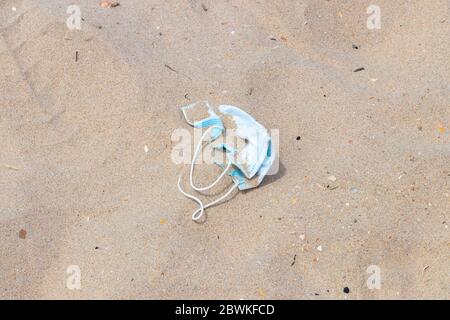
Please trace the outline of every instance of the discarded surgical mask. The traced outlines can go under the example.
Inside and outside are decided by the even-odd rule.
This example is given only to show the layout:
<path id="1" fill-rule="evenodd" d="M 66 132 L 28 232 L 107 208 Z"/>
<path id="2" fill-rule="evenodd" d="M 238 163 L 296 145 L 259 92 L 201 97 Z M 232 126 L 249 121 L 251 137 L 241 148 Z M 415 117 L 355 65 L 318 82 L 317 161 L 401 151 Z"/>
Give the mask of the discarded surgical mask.
<path id="1" fill-rule="evenodd" d="M 228 174 L 233 181 L 233 185 L 226 193 L 210 203 L 205 204 L 197 197 L 184 191 L 181 187 L 182 174 L 178 179 L 178 188 L 183 195 L 197 202 L 200 207 L 191 215 L 194 221 L 198 220 L 203 216 L 205 209 L 214 205 L 228 197 L 235 189 L 244 190 L 257 187 L 262 181 L 272 166 L 276 157 L 271 138 L 267 130 L 250 115 L 237 107 L 228 105 L 219 105 L 217 114 L 207 101 L 201 101 L 182 107 L 181 109 L 187 123 L 194 127 L 206 129 L 196 147 L 191 163 L 189 180 L 191 188 L 197 192 L 201 192 L 211 189 L 223 178 Z M 213 149 L 224 153 L 225 163 L 216 162 L 223 170 L 216 180 L 208 186 L 200 187 L 195 185 L 193 177 L 195 162 L 202 151 L 205 140 L 208 144 L 212 144 Z M 238 143 L 230 145 L 228 137 L 232 135 Z M 222 135 L 224 143 L 215 143 Z"/>

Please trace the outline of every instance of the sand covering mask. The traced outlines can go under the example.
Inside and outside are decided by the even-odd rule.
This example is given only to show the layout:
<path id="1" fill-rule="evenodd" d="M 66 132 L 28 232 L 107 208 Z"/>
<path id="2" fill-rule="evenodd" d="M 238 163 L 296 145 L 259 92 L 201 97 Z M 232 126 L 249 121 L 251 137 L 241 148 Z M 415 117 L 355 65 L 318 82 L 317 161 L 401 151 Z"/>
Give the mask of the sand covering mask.
<path id="1" fill-rule="evenodd" d="M 201 192 L 211 189 L 227 174 L 232 178 L 233 186 L 219 198 L 205 205 L 199 198 L 184 191 L 181 187 L 181 173 L 178 182 L 178 188 L 183 195 L 197 202 L 200 207 L 191 215 L 194 221 L 198 220 L 203 216 L 205 209 L 218 203 L 230 195 L 234 189 L 244 190 L 257 187 L 271 168 L 276 156 L 272 146 L 272 140 L 267 130 L 250 115 L 237 107 L 228 105 L 220 105 L 217 114 L 208 102 L 202 101 L 185 106 L 181 108 L 183 114 L 187 123 L 194 127 L 206 129 L 196 147 L 190 168 L 190 185 L 193 190 Z M 216 180 L 208 186 L 200 187 L 195 185 L 193 177 L 195 163 L 204 146 L 204 142 L 212 145 L 213 149 L 224 153 L 225 163 L 216 162 L 223 170 Z M 224 142 L 216 143 L 221 135 Z M 233 139 L 229 139 L 231 135 Z"/>

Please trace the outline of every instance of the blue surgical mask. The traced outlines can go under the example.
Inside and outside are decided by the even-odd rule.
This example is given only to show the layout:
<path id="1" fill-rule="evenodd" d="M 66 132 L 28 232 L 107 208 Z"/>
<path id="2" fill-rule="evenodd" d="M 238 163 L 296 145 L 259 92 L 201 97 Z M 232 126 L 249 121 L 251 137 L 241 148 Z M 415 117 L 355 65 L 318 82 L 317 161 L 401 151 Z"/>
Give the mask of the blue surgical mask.
<path id="1" fill-rule="evenodd" d="M 190 174 L 190 185 L 195 191 L 202 192 L 211 189 L 227 174 L 231 177 L 234 183 L 230 190 L 218 199 L 206 205 L 198 198 L 185 192 L 180 186 L 181 174 L 178 181 L 178 188 L 184 195 L 199 203 L 200 207 L 192 215 L 192 220 L 199 220 L 207 207 L 211 207 L 224 199 L 235 189 L 245 190 L 256 187 L 260 184 L 274 162 L 275 154 L 272 145 L 271 138 L 266 129 L 248 114 L 235 106 L 223 105 L 219 106 L 219 116 L 206 101 L 189 105 L 182 108 L 186 121 L 194 127 L 207 128 L 197 146 L 192 160 Z M 222 134 L 225 142 L 212 146 L 217 150 L 225 153 L 226 164 L 215 162 L 224 169 L 222 173 L 211 185 L 204 187 L 199 187 L 194 184 L 193 177 L 193 172 L 196 159 L 202 150 L 203 142 L 209 134 L 209 143 L 213 142 Z M 241 142 L 231 146 L 227 139 L 231 134 Z M 194 120 L 194 113 L 201 119 Z"/>
<path id="2" fill-rule="evenodd" d="M 271 143 L 271 138 L 266 129 L 246 112 L 234 106 L 225 105 L 221 105 L 218 110 L 222 115 L 223 120 L 227 125 L 226 130 L 233 129 L 233 133 L 244 142 L 239 144 L 233 148 L 227 146 L 226 144 L 221 146 L 226 152 L 227 158 L 233 165 L 233 169 L 230 174 L 235 182 L 239 184 L 239 189 L 243 190 L 256 187 L 261 183 L 274 161 L 276 155 L 272 152 Z"/>

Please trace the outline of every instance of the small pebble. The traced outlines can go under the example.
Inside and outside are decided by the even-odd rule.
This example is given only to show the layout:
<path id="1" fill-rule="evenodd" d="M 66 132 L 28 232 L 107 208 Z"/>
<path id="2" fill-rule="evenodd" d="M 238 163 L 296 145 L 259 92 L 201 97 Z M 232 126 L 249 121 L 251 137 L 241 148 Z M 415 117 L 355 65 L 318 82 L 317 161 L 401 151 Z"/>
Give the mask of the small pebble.
<path id="1" fill-rule="evenodd" d="M 343 292 L 347 294 L 350 293 L 350 289 L 348 287 L 344 287 Z"/>
<path id="2" fill-rule="evenodd" d="M 100 6 L 103 8 L 112 8 L 120 6 L 120 3 L 116 1 L 108 0 L 103 0 L 100 2 Z"/>
<path id="3" fill-rule="evenodd" d="M 322 250 L 323 250 L 321 245 L 320 244 L 317 248 L 318 251 L 322 252 Z"/>
<path id="4" fill-rule="evenodd" d="M 27 231 L 23 229 L 22 228 L 19 232 L 19 238 L 21 239 L 25 239 L 27 235 Z"/>
<path id="5" fill-rule="evenodd" d="M 358 192 L 358 189 L 354 187 L 353 186 L 350 190 L 350 192 L 354 193 Z"/>

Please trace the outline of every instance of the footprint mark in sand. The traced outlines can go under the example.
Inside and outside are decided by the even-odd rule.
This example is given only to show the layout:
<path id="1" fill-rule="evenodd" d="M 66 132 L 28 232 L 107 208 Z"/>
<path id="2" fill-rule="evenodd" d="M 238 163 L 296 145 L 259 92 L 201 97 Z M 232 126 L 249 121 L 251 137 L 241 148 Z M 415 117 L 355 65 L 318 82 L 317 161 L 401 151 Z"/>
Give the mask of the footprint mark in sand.
<path id="1" fill-rule="evenodd" d="M 37 297 L 42 295 L 39 286 L 68 294 L 66 287 L 57 287 L 61 280 L 58 270 L 66 267 L 64 259 L 75 260 L 81 265 L 88 260 L 98 268 L 115 263 L 109 259 L 122 252 L 136 252 L 128 247 L 133 245 L 126 242 L 111 250 L 112 254 L 104 257 L 96 256 L 96 261 L 85 251 L 84 242 L 75 241 L 72 247 L 67 247 L 67 239 L 92 237 L 92 241 L 97 241 L 98 225 L 106 232 L 116 233 L 118 225 L 125 237 L 129 237 L 133 227 L 126 224 L 129 212 L 122 209 L 124 196 L 130 191 L 125 189 L 133 183 L 126 182 L 136 176 L 136 164 L 129 158 L 133 151 L 133 144 L 148 130 L 139 88 L 133 71 L 113 49 L 86 32 L 77 31 L 71 32 L 71 41 L 64 40 L 68 32 L 64 22 L 58 22 L 31 1 L 5 1 L 0 6 L 0 96 L 5 105 L 0 111 L 2 120 L 7 126 L 0 126 L 1 143 L 25 161 L 24 169 L 2 182 L 10 186 L 13 191 L 6 201 L 0 197 L 0 206 L 12 210 L 7 224 L 0 225 L 0 241 L 7 252 L 15 252 L 17 257 L 1 259 L 0 268 L 8 277 L 0 279 L 0 287 L 12 288 L 5 296 L 18 296 Z M 9 239 L 7 230 L 21 228 L 24 223 L 35 236 L 32 245 L 40 250 L 24 250 L 16 247 L 17 236 Z M 77 214 L 96 215 L 88 230 L 78 228 Z M 13 270 L 21 270 L 16 278 L 39 279 L 31 285 L 26 281 L 13 281 Z M 110 218 L 118 215 L 123 214 L 118 223 L 110 223 Z M 142 255 L 149 253 L 143 249 L 135 253 Z M 75 61 L 75 51 L 79 51 L 79 60 Z M 13 5 L 17 7 L 15 12 L 10 10 Z M 85 41 L 88 36 L 92 41 Z M 48 272 L 52 267 L 55 272 Z M 104 283 L 114 280 L 109 278 Z"/>
<path id="2" fill-rule="evenodd" d="M 29 89 L 27 93 L 44 109 L 44 103 L 40 94 L 36 91 L 35 84 L 36 82 L 31 79 L 30 74 L 30 70 L 38 64 L 34 56 L 29 56 L 25 54 L 24 49 L 27 45 L 39 42 L 41 38 L 52 26 L 40 11 L 33 10 L 33 7 L 29 3 L 22 1 L 20 3 L 8 1 L 2 5 L 2 12 L 4 12 L 1 21 L 6 21 L 0 28 L 0 38 L 2 43 L 3 53 L 9 54 L 11 63 L 14 64 L 14 69 L 20 73 L 23 81 L 22 85 L 26 85 Z M 47 23 L 33 24 L 36 19 Z M 12 3 L 16 11 L 8 10 L 8 8 L 13 8 Z M 38 25 L 37 29 L 34 25 Z"/>

